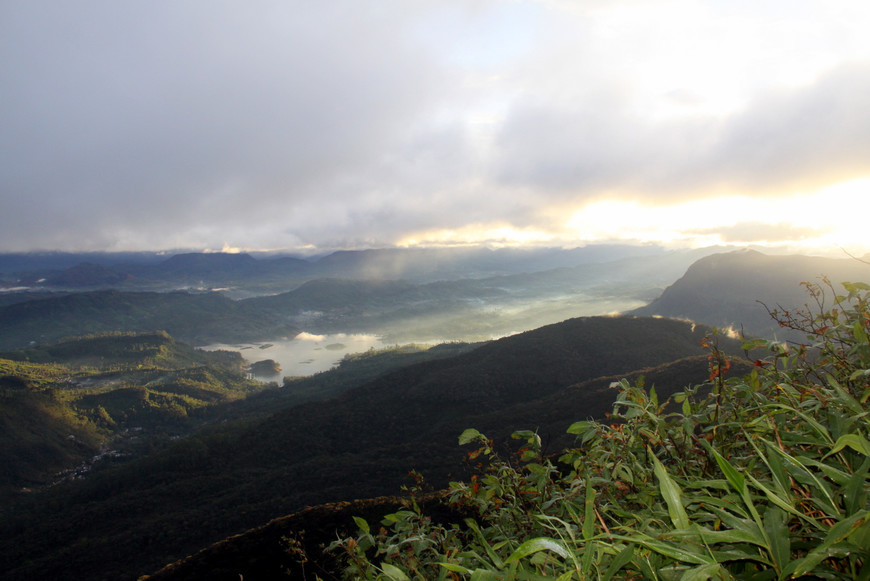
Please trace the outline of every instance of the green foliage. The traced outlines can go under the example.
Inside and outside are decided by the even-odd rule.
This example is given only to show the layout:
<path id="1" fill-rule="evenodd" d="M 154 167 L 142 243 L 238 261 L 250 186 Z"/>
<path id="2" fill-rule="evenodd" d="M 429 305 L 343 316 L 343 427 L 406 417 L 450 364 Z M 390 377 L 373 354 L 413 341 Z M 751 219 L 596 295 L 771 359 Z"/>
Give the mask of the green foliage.
<path id="1" fill-rule="evenodd" d="M 280 373 L 281 369 L 280 365 L 275 361 L 271 359 L 267 359 L 250 364 L 249 371 L 256 376 L 271 376 Z"/>
<path id="2" fill-rule="evenodd" d="M 69 375 L 69 370 L 63 366 L 59 365 L 32 363 L 28 361 L 17 361 L 0 357 L 0 389 L 4 390 L 4 394 L 8 397 L 8 392 L 17 388 L 41 388 Z"/>
<path id="3" fill-rule="evenodd" d="M 263 390 L 262 384 L 244 378 L 241 371 L 243 360 L 237 353 L 200 351 L 176 341 L 164 332 L 142 334 L 113 333 L 75 338 L 44 346 L 0 354 L 0 485 L 0 498 L 23 487 L 41 486 L 59 480 L 72 469 L 109 447 L 116 450 L 148 436 L 180 435 L 190 431 L 207 420 L 207 412 L 217 404 L 234 401 Z"/>
<path id="4" fill-rule="evenodd" d="M 503 580 L 648 578 L 653 579 L 870 579 L 870 422 L 867 404 L 870 394 L 870 285 L 844 284 L 845 294 L 832 296 L 827 281 L 807 285 L 813 307 L 775 314 L 780 325 L 802 332 L 807 339 L 800 345 L 750 340 L 743 347 L 766 352 L 747 376 L 725 378 L 730 362 L 710 338 L 710 383 L 688 388 L 660 403 L 655 390 L 622 380 L 609 422 L 583 421 L 569 427 L 579 443 L 556 459 L 544 457 L 537 433 L 519 430 L 513 437 L 523 445 L 506 456 L 478 430 L 463 431 L 459 444 L 472 446 L 468 460 L 478 463 L 478 472 L 467 482 L 451 483 L 451 502 L 476 514 L 462 523 L 435 523 L 420 511 L 411 497 L 407 508 L 386 517 L 377 533 L 363 521 L 357 537 L 337 541 L 332 548 L 345 556 L 347 579 L 440 579 Z"/>

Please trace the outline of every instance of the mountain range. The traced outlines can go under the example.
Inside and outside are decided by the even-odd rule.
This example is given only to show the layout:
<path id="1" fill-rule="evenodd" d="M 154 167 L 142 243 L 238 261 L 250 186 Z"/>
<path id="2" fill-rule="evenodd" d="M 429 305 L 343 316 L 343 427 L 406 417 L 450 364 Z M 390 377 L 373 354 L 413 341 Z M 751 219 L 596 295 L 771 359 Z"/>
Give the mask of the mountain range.
<path id="1" fill-rule="evenodd" d="M 125 379 L 97 394 L 107 403 L 119 393 L 141 397 L 105 411 L 128 414 L 126 405 L 155 412 L 217 363 L 195 358 L 193 349 L 170 347 L 170 334 L 195 344 L 235 337 L 259 340 L 327 329 L 387 329 L 445 319 L 499 318 L 499 309 L 536 302 L 577 309 L 576 295 L 605 299 L 614 296 L 650 304 L 623 315 L 567 317 L 495 340 L 375 353 L 345 360 L 336 369 L 210 405 L 201 423 L 187 425 L 185 433 L 131 448 L 131 456 L 107 461 L 85 478 L 10 496 L 0 510 L 0 569 L 3 579 L 133 579 L 152 572 L 155 579 L 236 579 L 272 575 L 289 563 L 282 536 L 320 525 L 353 526 L 345 504 L 323 512 L 304 507 L 397 494 L 414 469 L 434 491 L 469 473 L 464 453 L 455 443 L 464 428 L 478 428 L 507 449 L 511 431 L 534 429 L 553 453 L 573 441 L 564 431 L 573 421 L 605 417 L 614 402 L 613 382 L 626 378 L 653 386 L 662 398 L 709 378 L 708 352 L 701 345 L 713 326 L 742 328 L 745 333 L 773 336 L 779 329 L 764 321 L 768 308 L 793 308 L 809 300 L 799 283 L 826 275 L 833 281 L 867 279 L 868 266 L 860 261 L 765 255 L 754 251 L 693 255 L 660 253 L 558 267 L 537 255 L 543 269 L 465 278 L 424 280 L 434 272 L 447 273 L 445 266 L 416 265 L 420 278 L 353 278 L 368 269 L 351 265 L 395 264 L 396 252 L 341 253 L 320 259 L 322 271 L 286 291 L 234 300 L 219 292 L 160 292 L 54 289 L 61 294 L 35 299 L 26 293 L 0 307 L 0 342 L 15 350 L 0 356 L 4 402 L 41 398 L 60 411 L 88 384 L 66 380 L 71 373 L 91 373 L 88 363 L 46 343 L 70 334 L 99 333 L 84 350 L 101 354 L 102 365 L 125 370 Z M 141 266 L 137 279 L 150 268 L 176 272 L 175 281 L 193 280 L 195 271 L 219 282 L 222 264 L 232 265 L 226 282 L 265 261 L 241 255 L 184 256 Z M 70 421 L 54 422 L 49 414 L 39 429 L 61 442 L 66 429 L 91 448 L 107 433 L 98 427 L 78 434 Z M 147 343 L 161 347 L 142 360 L 111 349 L 113 333 L 123 331 L 132 345 Z M 176 379 L 155 382 L 152 373 L 175 378 L 152 356 L 162 348 L 188 357 Z M 718 347 L 733 357 L 732 375 L 751 370 L 738 340 L 718 334 Z M 394 500 L 353 505 L 374 512 L 396 504 Z M 110 278 L 110 271 L 79 265 L 68 267 Z M 20 414 L 7 417 L 13 434 L 23 429 Z M 147 341 L 134 339 L 157 329 L 169 331 Z M 38 473 L 35 464 L 8 481 Z M 9 465 L 22 466 L 20 456 L 10 454 Z M 3 448 L 13 450 L 17 440 L 9 436 Z M 132 390 L 136 369 L 144 382 Z M 484 320 L 475 329 L 498 327 Z M 198 551 L 216 542 L 221 549 Z M 550 317 L 565 312 L 552 307 Z"/>
<path id="2" fill-rule="evenodd" d="M 632 310 L 631 314 L 642 316 L 663 316 L 693 320 L 722 328 L 732 327 L 749 335 L 785 338 L 796 338 L 783 329 L 771 318 L 770 313 L 773 309 L 794 311 L 812 301 L 802 283 L 817 283 L 826 277 L 831 286 L 824 285 L 828 293 L 824 299 L 830 307 L 836 295 L 843 292 L 840 283 L 870 280 L 870 263 L 852 258 L 835 259 L 797 255 L 775 256 L 751 250 L 709 255 L 692 264 L 681 278 L 665 289 L 660 296 L 645 306 Z"/>
<path id="3" fill-rule="evenodd" d="M 625 259 L 683 255 L 690 261 L 718 250 L 713 248 L 696 251 L 668 251 L 659 246 L 597 245 L 571 249 L 551 248 L 525 249 L 445 248 L 374 249 L 335 252 L 327 255 L 304 258 L 296 256 L 236 253 L 182 253 L 166 256 L 147 254 L 0 254 L 0 287 L 48 291 L 67 290 L 75 291 L 114 288 L 121 290 L 163 290 L 229 288 L 240 297 L 286 291 L 308 280 L 327 277 L 378 280 L 402 279 L 416 283 L 530 273 L 589 264 L 603 264 Z"/>
<path id="4" fill-rule="evenodd" d="M 295 336 L 300 330 L 316 333 L 347 332 L 376 333 L 391 342 L 477 340 L 506 335 L 579 315 L 625 310 L 653 299 L 695 259 L 712 251 L 662 253 L 654 249 L 640 249 L 640 255 L 622 257 L 627 249 L 616 247 L 608 249 L 567 251 L 528 251 L 511 253 L 503 271 L 530 268 L 528 272 L 483 276 L 484 271 L 473 271 L 477 276 L 421 282 L 408 279 L 370 278 L 372 272 L 448 274 L 458 265 L 470 272 L 474 266 L 496 271 L 493 261 L 502 254 L 493 252 L 399 251 L 335 253 L 296 271 L 306 273 L 296 284 L 285 278 L 281 284 L 291 290 L 264 295 L 239 297 L 238 292 L 178 290 L 163 292 L 141 291 L 144 270 L 160 271 L 163 282 L 199 280 L 198 285 L 215 286 L 234 279 L 247 289 L 256 288 L 256 274 L 306 262 L 293 258 L 257 260 L 247 255 L 221 254 L 187 254 L 174 256 L 159 263 L 118 270 L 90 263 L 79 263 L 25 291 L 0 293 L 0 349 L 9 349 L 93 332 L 166 330 L 175 337 L 197 345 L 274 340 Z M 81 287 L 51 286 L 50 281 L 78 281 L 94 275 L 93 283 Z M 349 269 L 339 277 L 314 275 L 338 271 L 339 264 Z M 98 282 L 112 281 L 111 288 L 94 290 Z M 550 269 L 556 262 L 579 263 Z M 607 263 L 594 260 L 617 257 Z"/>

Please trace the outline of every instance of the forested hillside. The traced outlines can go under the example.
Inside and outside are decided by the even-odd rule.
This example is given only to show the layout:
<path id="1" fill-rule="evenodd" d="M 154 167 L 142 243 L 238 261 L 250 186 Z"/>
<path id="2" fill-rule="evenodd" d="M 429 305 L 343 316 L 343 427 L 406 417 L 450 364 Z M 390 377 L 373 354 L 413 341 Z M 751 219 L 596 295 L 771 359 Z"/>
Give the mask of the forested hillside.
<path id="1" fill-rule="evenodd" d="M 709 381 L 662 401 L 654 391 L 623 381 L 609 422 L 578 421 L 567 429 L 579 442 L 556 459 L 543 455 L 539 435 L 527 429 L 513 433 L 522 446 L 515 459 L 504 454 L 491 439 L 472 428 L 461 433 L 458 444 L 470 446 L 469 456 L 481 459 L 480 472 L 463 482 L 452 483 L 447 500 L 454 513 L 430 518 L 431 508 L 409 499 L 396 511 L 373 523 L 355 516 L 356 534 L 333 543 L 320 563 L 323 579 L 637 579 L 866 579 L 870 574 L 870 443 L 867 439 L 870 353 L 870 285 L 847 283 L 843 294 L 830 295 L 826 286 L 810 285 L 813 306 L 778 314 L 782 326 L 805 333 L 800 348 L 763 340 L 750 341 L 743 347 L 760 355 L 751 374 L 726 380 L 732 361 L 713 346 Z M 295 550 L 298 572 L 307 556 L 323 556 L 317 546 L 307 547 L 302 532 L 290 533 L 285 546 Z"/>
<path id="2" fill-rule="evenodd" d="M 244 379 L 245 362 L 237 354 L 201 352 L 156 329 L 174 330 L 193 342 L 229 337 L 265 338 L 270 333 L 296 334 L 298 324 L 377 329 L 406 319 L 433 325 L 448 313 L 472 326 L 485 298 L 522 304 L 543 292 L 572 287 L 582 272 L 591 273 L 592 286 L 574 287 L 585 296 L 619 286 L 628 294 L 639 290 L 619 278 L 643 266 L 630 258 L 623 273 L 602 284 L 609 266 L 594 264 L 539 273 L 421 284 L 384 280 L 317 279 L 284 294 L 234 301 L 217 293 L 84 292 L 8 304 L 0 310 L 9 351 L 0 353 L 0 386 L 3 390 L 0 435 L 4 440 L 3 505 L 0 523 L 0 566 L 8 578 L 133 579 L 225 538 L 311 505 L 398 493 L 414 469 L 433 490 L 472 476 L 474 467 L 456 446 L 457 435 L 474 426 L 502 445 L 517 428 L 530 430 L 544 455 L 572 445 L 574 436 L 565 432 L 574 422 L 606 418 L 620 392 L 610 386 L 626 378 L 654 388 L 661 401 L 689 386 L 716 380 L 698 389 L 699 397 L 716 387 L 720 371 L 732 378 L 769 364 L 748 359 L 739 342 L 692 321 L 631 316 L 578 317 L 488 342 L 399 347 L 346 357 L 335 370 L 269 387 Z M 697 307 L 708 321 L 733 323 L 742 320 L 751 292 L 775 292 L 795 274 L 795 264 L 823 268 L 832 263 L 743 253 L 702 258 L 651 307 L 655 313 L 677 304 L 683 317 Z M 730 282 L 750 272 L 760 273 L 755 281 L 720 294 L 708 280 Z M 205 270 L 223 260 L 192 257 L 169 262 Z M 843 277 L 865 266 L 855 261 L 834 273 Z M 553 308 L 574 308 L 571 300 L 552 297 Z M 57 341 L 61 337 L 85 331 L 102 334 Z M 496 322 L 501 313 L 489 305 L 489 317 Z M 239 268 L 260 268 L 242 257 Z M 815 300 L 802 294 L 800 304 Z"/>
<path id="3" fill-rule="evenodd" d="M 165 333 L 123 334 L 115 333 L 67 340 L 34 348 L 0 353 L 0 467 L 0 497 L 10 498 L 23 487 L 36 488 L 78 476 L 94 467 L 93 457 L 107 460 L 143 451 L 134 449 L 137 443 L 186 434 L 209 419 L 208 412 L 220 404 L 240 399 L 264 389 L 262 384 L 246 379 L 243 358 L 237 353 L 222 351 L 204 352 L 177 342 Z"/>
<path id="4" fill-rule="evenodd" d="M 271 315 L 245 308 L 245 304 L 230 299 L 218 293 L 154 292 L 123 292 L 111 290 L 78 293 L 11 304 L 0 308 L 0 349 L 14 349 L 35 343 L 48 343 L 67 337 L 106 332 L 151 332 L 161 330 L 190 343 L 205 344 L 218 341 L 259 340 L 265 337 L 294 336 L 300 331 L 288 323 L 275 320 Z"/>
<path id="5" fill-rule="evenodd" d="M 469 478 L 455 481 L 441 494 L 425 494 L 417 482 L 409 485 L 406 496 L 319 507 L 275 520 L 244 535 L 228 539 L 149 576 L 152 580 L 263 578 L 290 571 L 294 578 L 395 580 L 466 579 L 866 579 L 870 573 L 870 452 L 868 412 L 870 352 L 870 285 L 847 283 L 841 295 L 822 285 L 809 285 L 811 307 L 779 313 L 777 320 L 785 328 L 803 332 L 802 346 L 753 339 L 742 347 L 757 358 L 750 366 L 728 355 L 708 340 L 707 379 L 674 391 L 626 378 L 617 383 L 618 396 L 606 421 L 576 421 L 566 429 L 574 443 L 552 456 L 539 430 L 519 429 L 512 434 L 519 448 L 507 448 L 475 428 L 464 430 L 457 439 L 477 468 Z M 676 378 L 653 371 L 649 375 L 670 383 Z M 331 542 L 322 529 L 336 531 L 340 538 Z"/>
<path id="6" fill-rule="evenodd" d="M 654 315 L 688 319 L 719 327 L 733 327 L 750 335 L 772 337 L 779 334 L 780 338 L 793 338 L 770 315 L 769 310 L 794 310 L 811 300 L 801 282 L 816 283 L 824 276 L 837 288 L 842 281 L 866 280 L 870 275 L 870 264 L 850 258 L 834 259 L 796 255 L 780 256 L 764 254 L 751 249 L 708 256 L 692 264 L 685 274 L 648 305 L 634 310 L 632 314 L 647 316 Z"/>
<path id="7" fill-rule="evenodd" d="M 300 404 L 251 423 L 232 424 L 180 440 L 159 453 L 94 474 L 85 480 L 19 500 L 7 507 L 2 538 L 16 541 L 2 546 L 3 563 L 11 580 L 36 576 L 59 578 L 134 578 L 224 537 L 311 504 L 394 493 L 406 482 L 408 470 L 417 468 L 436 488 L 464 473 L 462 454 L 457 452 L 454 438 L 474 418 L 486 417 L 487 425 L 498 425 L 506 435 L 518 420 L 546 424 L 548 431 L 564 431 L 565 425 L 578 418 L 601 417 L 613 401 L 600 393 L 600 384 L 571 389 L 578 382 L 601 376 L 626 374 L 702 353 L 703 328 L 676 321 L 637 318 L 595 317 L 568 321 L 486 344 L 468 353 L 399 369 L 326 401 Z M 570 387 L 573 407 L 561 406 L 559 417 L 521 414 L 524 402 L 531 408 Z M 694 373 L 707 374 L 703 359 L 678 380 L 681 386 L 698 380 Z M 576 389 L 599 393 L 586 403 Z M 723 346 L 736 345 L 723 338 Z"/>

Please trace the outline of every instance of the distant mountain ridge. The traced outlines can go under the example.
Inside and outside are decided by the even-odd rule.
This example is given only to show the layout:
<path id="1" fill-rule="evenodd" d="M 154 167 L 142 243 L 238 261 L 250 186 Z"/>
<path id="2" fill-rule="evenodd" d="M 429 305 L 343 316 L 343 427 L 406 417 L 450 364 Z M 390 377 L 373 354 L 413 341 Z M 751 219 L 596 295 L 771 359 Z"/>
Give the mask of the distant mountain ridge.
<path id="1" fill-rule="evenodd" d="M 89 262 L 82 262 L 45 279 L 45 285 L 72 288 L 102 286 L 113 286 L 133 281 L 133 275 L 119 271 L 110 267 Z"/>
<path id="2" fill-rule="evenodd" d="M 648 305 L 631 311 L 633 315 L 684 318 L 719 327 L 733 327 L 752 335 L 773 337 L 784 333 L 770 316 L 766 307 L 792 309 L 803 306 L 809 299 L 801 282 L 818 282 L 822 276 L 829 278 L 837 293 L 843 292 L 840 282 L 862 282 L 870 279 L 870 265 L 851 258 L 837 259 L 797 255 L 767 255 L 752 249 L 707 256 L 692 264 L 683 276 L 664 290 L 661 296 Z M 834 297 L 828 296 L 829 303 Z"/>
<path id="3" fill-rule="evenodd" d="M 287 323 L 274 320 L 270 315 L 246 308 L 244 304 L 230 299 L 218 293 L 154 292 L 122 292 L 114 290 L 73 293 L 72 294 L 12 304 L 0 308 L 0 349 L 20 348 L 30 343 L 47 343 L 66 337 L 113 331 L 147 332 L 163 330 L 185 341 L 200 345 L 222 340 L 257 340 L 267 336 L 295 336 L 300 330 Z"/>
<path id="4" fill-rule="evenodd" d="M 167 255 L 161 252 L 65 252 L 57 251 L 43 252 L 20 252 L 16 253 L 0 252 L 0 275 L 12 273 L 59 271 L 83 263 L 89 263 L 110 266 L 127 263 L 132 264 L 154 264 L 166 260 Z"/>
<path id="5" fill-rule="evenodd" d="M 835 283 L 867 279 L 870 266 L 852 259 L 767 255 L 751 250 L 705 255 L 691 262 L 694 254 L 670 253 L 515 274 L 417 283 L 408 280 L 338 277 L 308 279 L 288 292 L 234 300 L 215 292 L 151 292 L 108 290 L 84 291 L 58 296 L 37 292 L 4 294 L 0 303 L 0 348 L 16 348 L 32 341 L 45 342 L 77 334 L 111 331 L 144 331 L 165 330 L 185 341 L 200 345 L 213 342 L 267 341 L 294 336 L 301 330 L 317 333 L 349 332 L 376 333 L 396 342 L 459 340 L 478 340 L 505 335 L 579 315 L 624 310 L 648 299 L 653 302 L 629 312 L 636 315 L 684 318 L 720 327 L 734 327 L 752 335 L 783 336 L 763 306 L 793 308 L 808 300 L 800 283 L 826 275 Z M 156 266 L 192 278 L 208 272 L 224 272 L 227 264 L 235 265 L 230 272 L 257 271 L 263 262 L 246 255 L 218 254 L 192 254 L 173 257 Z M 116 272 L 98 265 L 79 265 L 64 272 L 70 285 L 93 276 L 112 281 Z M 345 262 L 369 255 L 364 252 L 340 254 L 333 260 Z M 374 252 L 366 260 L 389 256 L 390 252 Z M 658 290 L 677 278 L 657 297 Z M 599 311 L 583 311 L 589 304 Z"/>
<path id="6" fill-rule="evenodd" d="M 254 255 L 243 253 L 181 253 L 165 257 L 153 254 L 14 254 L 0 255 L 0 284 L 53 290 L 114 287 L 129 290 L 152 290 L 190 286 L 212 287 L 230 283 L 268 287 L 279 283 L 297 285 L 312 278 L 335 277 L 359 279 L 405 279 L 418 284 L 448 279 L 477 278 L 542 271 L 559 268 L 616 261 L 627 258 L 661 256 L 670 252 L 658 246 L 598 245 L 571 249 L 551 248 L 519 249 L 455 248 L 396 248 L 338 251 L 324 256 L 307 258 L 282 255 Z M 82 263 L 94 266 L 83 269 Z"/>
<path id="7" fill-rule="evenodd" d="M 65 281 L 66 294 L 33 291 L 0 294 L 0 348 L 12 349 L 32 342 L 43 343 L 78 334 L 113 331 L 145 331 L 166 330 L 179 339 L 199 345 L 213 342 L 268 341 L 294 336 L 301 330 L 317 333 L 350 332 L 375 333 L 392 342 L 463 340 L 477 341 L 513 333 L 576 316 L 620 311 L 655 297 L 663 286 L 681 274 L 700 253 L 662 253 L 654 249 L 641 250 L 650 256 L 635 255 L 608 262 L 593 261 L 636 252 L 625 248 L 595 248 L 581 252 L 511 251 L 516 261 L 501 270 L 545 268 L 569 257 L 585 256 L 583 264 L 516 273 L 422 282 L 400 279 L 353 278 L 353 274 L 373 273 L 372 266 L 400 258 L 446 275 L 440 263 L 466 256 L 465 264 L 496 270 L 489 262 L 504 254 L 476 250 L 461 254 L 433 251 L 360 252 L 337 254 L 328 270 L 340 263 L 349 270 L 338 276 L 308 278 L 316 265 L 290 258 L 259 260 L 244 254 L 185 254 L 123 273 L 98 264 L 82 263 L 57 274 L 55 280 Z M 307 273 L 292 290 L 232 300 L 223 293 L 200 291 L 135 291 L 159 271 L 188 288 L 256 279 L 264 268 L 288 268 Z M 93 289 L 93 281 L 116 282 L 123 276 L 122 289 L 130 282 L 133 290 Z"/>

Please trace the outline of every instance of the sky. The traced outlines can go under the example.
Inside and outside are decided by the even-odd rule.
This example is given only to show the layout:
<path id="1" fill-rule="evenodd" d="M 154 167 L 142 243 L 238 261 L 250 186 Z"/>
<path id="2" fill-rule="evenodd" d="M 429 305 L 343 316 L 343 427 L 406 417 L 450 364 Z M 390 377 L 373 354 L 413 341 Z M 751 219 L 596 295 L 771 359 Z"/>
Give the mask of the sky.
<path id="1" fill-rule="evenodd" d="M 656 243 L 685 248 L 720 244 L 780 246 L 810 252 L 839 248 L 858 255 L 870 250 L 870 37 L 870 3 L 865 0 L 289 0 L 26 0 L 0 0 L 0 252 L 43 250 L 111 251 L 183 249 L 300 252 L 416 245 L 535 245 L 572 247 L 605 242 Z"/>

